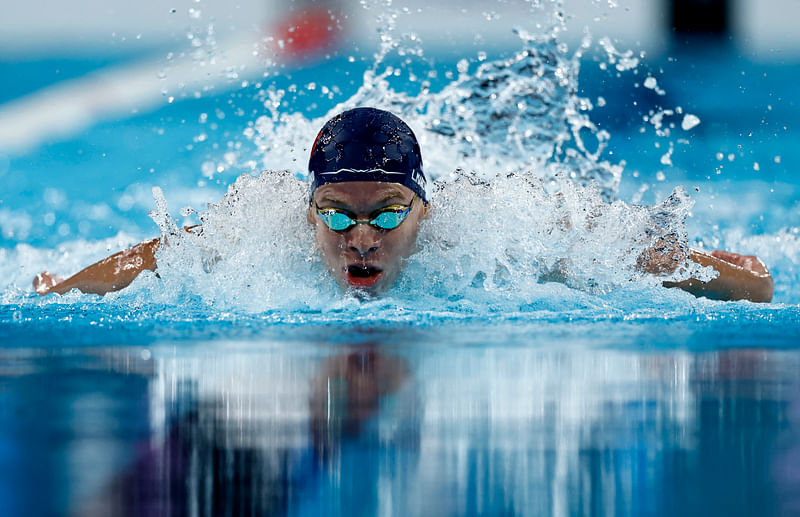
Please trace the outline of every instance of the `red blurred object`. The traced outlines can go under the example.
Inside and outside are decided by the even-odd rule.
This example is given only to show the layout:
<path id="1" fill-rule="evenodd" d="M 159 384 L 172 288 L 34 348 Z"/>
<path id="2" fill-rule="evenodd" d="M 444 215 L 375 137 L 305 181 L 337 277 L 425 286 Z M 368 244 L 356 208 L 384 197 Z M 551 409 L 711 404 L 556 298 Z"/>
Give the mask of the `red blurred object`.
<path id="1" fill-rule="evenodd" d="M 275 42 L 273 50 L 277 55 L 289 60 L 303 59 L 315 56 L 335 45 L 341 37 L 343 28 L 338 15 L 338 10 L 329 5 L 318 7 L 307 7 L 297 12 L 290 13 L 283 21 L 278 23 L 272 32 Z"/>

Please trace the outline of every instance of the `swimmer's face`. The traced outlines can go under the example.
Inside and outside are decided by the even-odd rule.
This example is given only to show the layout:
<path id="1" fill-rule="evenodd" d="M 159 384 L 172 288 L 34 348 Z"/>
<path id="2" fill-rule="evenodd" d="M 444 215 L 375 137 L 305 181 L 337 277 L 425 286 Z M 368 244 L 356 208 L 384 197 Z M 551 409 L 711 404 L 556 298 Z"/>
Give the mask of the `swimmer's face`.
<path id="1" fill-rule="evenodd" d="M 312 205 L 308 212 L 308 220 L 315 228 L 316 241 L 324 263 L 341 289 L 356 289 L 373 294 L 379 294 L 391 287 L 402 269 L 403 260 L 414 252 L 420 220 L 428 215 L 428 206 L 408 188 L 399 184 L 383 182 L 342 182 L 323 185 L 315 191 Z M 332 230 L 322 221 L 315 207 L 342 209 L 358 219 L 369 219 L 382 209 L 395 205 L 411 205 L 411 209 L 405 220 L 397 227 L 391 230 L 382 230 L 367 224 L 358 224 L 340 232 Z"/>

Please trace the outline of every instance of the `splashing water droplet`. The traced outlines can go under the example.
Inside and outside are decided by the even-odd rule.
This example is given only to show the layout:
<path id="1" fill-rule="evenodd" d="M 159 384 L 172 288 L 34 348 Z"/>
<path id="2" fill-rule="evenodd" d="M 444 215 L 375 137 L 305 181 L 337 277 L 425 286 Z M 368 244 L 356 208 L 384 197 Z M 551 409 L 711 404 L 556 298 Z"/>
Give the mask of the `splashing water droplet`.
<path id="1" fill-rule="evenodd" d="M 672 153 L 673 155 L 674 150 L 673 146 L 670 146 L 670 147 L 666 153 L 661 157 L 660 162 L 661 164 L 666 165 L 672 166 L 673 164 L 671 159 Z"/>
<path id="2" fill-rule="evenodd" d="M 698 117 L 692 114 L 685 114 L 683 120 L 681 124 L 682 130 L 686 131 L 690 130 L 699 125 L 701 121 Z"/>

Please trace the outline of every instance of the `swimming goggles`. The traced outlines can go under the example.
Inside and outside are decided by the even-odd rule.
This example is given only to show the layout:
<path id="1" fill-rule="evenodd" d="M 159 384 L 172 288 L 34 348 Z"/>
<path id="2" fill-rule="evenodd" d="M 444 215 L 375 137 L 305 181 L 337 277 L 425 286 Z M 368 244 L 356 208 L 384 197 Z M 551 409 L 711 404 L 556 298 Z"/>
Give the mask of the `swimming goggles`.
<path id="1" fill-rule="evenodd" d="M 331 230 L 338 231 L 344 231 L 359 223 L 368 224 L 373 227 L 382 230 L 391 230 L 397 228 L 406 218 L 409 214 L 416 196 L 414 197 L 409 205 L 396 204 L 385 207 L 373 213 L 369 219 L 356 219 L 348 212 L 342 209 L 334 208 L 321 208 L 315 203 L 315 209 L 322 220 Z"/>

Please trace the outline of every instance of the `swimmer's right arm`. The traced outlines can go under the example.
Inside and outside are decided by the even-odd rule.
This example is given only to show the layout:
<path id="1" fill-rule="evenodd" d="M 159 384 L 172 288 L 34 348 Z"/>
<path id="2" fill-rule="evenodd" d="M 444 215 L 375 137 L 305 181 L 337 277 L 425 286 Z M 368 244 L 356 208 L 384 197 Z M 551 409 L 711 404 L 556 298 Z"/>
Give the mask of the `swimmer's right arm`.
<path id="1" fill-rule="evenodd" d="M 34 290 L 40 295 L 44 295 L 54 292 L 60 294 L 65 294 L 73 289 L 77 289 L 86 294 L 97 294 L 101 295 L 127 287 L 144 270 L 156 271 L 155 251 L 159 248 L 161 239 L 155 239 L 139 244 L 110 256 L 82 270 L 66 279 L 62 279 L 46 271 L 37 275 L 33 282 Z"/>
<path id="2" fill-rule="evenodd" d="M 65 279 L 45 271 L 36 276 L 33 281 L 34 290 L 40 295 L 44 295 L 54 292 L 60 294 L 65 294 L 73 289 L 77 289 L 86 294 L 96 294 L 103 295 L 109 292 L 121 290 L 129 285 L 144 270 L 155 271 L 157 266 L 155 258 L 155 254 L 161 244 L 161 238 L 148 241 L 144 242 L 110 256 L 82 270 L 70 277 Z M 191 232 L 201 227 L 199 224 L 194 226 L 184 227 L 185 231 Z"/>

